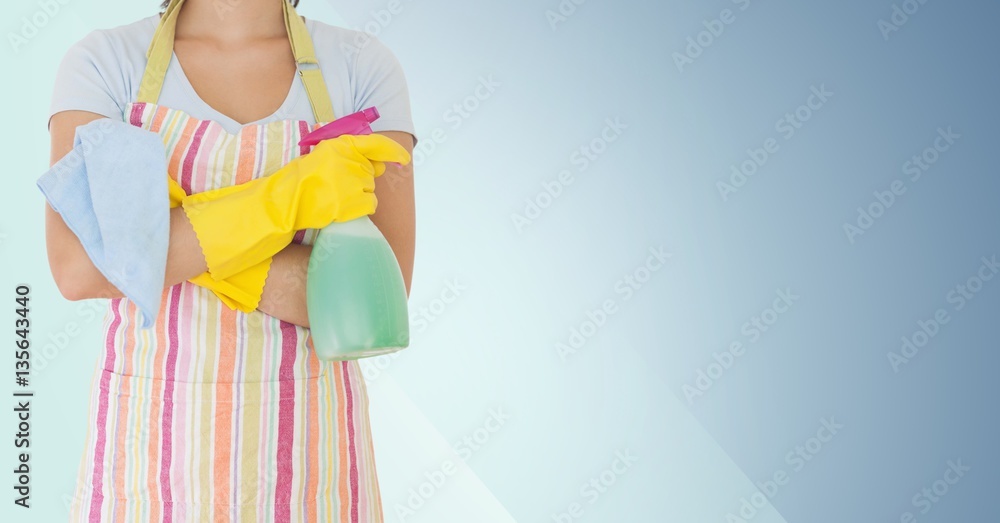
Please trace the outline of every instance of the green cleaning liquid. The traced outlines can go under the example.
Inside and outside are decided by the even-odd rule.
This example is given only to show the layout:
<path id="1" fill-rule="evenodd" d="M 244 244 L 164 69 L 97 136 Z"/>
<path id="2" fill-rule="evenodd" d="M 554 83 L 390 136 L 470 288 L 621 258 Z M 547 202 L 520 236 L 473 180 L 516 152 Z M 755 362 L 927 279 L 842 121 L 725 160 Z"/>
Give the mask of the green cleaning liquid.
<path id="1" fill-rule="evenodd" d="M 409 327 L 406 290 L 401 271 L 391 247 L 371 220 L 366 216 L 348 222 L 334 223 L 321 230 L 313 246 L 307 273 L 307 304 L 312 340 L 318 357 L 325 360 L 352 360 L 394 352 L 409 346 Z"/>

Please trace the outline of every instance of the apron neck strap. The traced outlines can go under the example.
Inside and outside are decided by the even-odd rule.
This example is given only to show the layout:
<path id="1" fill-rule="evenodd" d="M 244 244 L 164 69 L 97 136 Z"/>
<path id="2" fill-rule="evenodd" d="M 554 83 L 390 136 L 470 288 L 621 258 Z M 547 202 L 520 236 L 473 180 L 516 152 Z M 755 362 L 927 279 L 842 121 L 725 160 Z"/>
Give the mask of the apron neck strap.
<path id="1" fill-rule="evenodd" d="M 317 123 L 333 121 L 334 117 L 331 100 L 316 57 L 313 43 L 305 24 L 295 11 L 288 0 L 281 0 L 285 24 L 298 72 L 308 97 Z M 140 86 L 136 102 L 157 103 L 168 66 L 172 57 L 177 18 L 184 0 L 171 0 L 161 18 L 147 52 L 147 63 Z"/>

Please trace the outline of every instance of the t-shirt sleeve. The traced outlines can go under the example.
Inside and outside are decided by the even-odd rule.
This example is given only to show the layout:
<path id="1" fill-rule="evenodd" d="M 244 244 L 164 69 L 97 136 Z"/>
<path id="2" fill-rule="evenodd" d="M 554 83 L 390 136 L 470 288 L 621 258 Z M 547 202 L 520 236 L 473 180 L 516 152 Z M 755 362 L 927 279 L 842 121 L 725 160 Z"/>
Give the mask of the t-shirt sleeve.
<path id="1" fill-rule="evenodd" d="M 370 125 L 373 131 L 403 131 L 415 136 L 407 83 L 401 65 L 393 53 L 381 41 L 373 36 L 358 52 L 354 73 L 355 83 L 354 102 L 356 111 L 375 106 L 381 117 Z"/>
<path id="2" fill-rule="evenodd" d="M 122 119 L 124 112 L 124 78 L 118 57 L 108 36 L 100 31 L 93 31 L 68 49 L 58 68 L 50 106 L 49 119 L 58 112 L 69 110 L 77 110 L 93 112 L 114 119 Z"/>

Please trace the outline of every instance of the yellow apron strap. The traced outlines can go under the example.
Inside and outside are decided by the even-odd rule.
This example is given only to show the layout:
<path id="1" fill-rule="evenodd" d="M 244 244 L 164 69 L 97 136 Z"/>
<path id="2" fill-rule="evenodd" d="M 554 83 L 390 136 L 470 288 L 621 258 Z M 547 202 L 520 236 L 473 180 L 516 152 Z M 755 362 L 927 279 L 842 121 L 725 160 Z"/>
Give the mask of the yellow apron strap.
<path id="1" fill-rule="evenodd" d="M 289 1 L 283 1 L 286 27 L 299 74 L 301 78 L 312 108 L 316 122 L 330 122 L 335 118 L 328 90 L 316 57 L 313 43 L 305 23 L 297 14 Z"/>
<path id="2" fill-rule="evenodd" d="M 316 122 L 328 122 L 334 119 L 332 103 L 316 57 L 312 40 L 304 23 L 287 0 L 282 0 L 286 28 L 297 67 L 313 111 Z M 177 17 L 184 0 L 171 0 L 164 13 L 154 33 L 152 41 L 147 51 L 147 65 L 139 89 L 136 102 L 156 103 L 162 89 L 164 78 L 172 56 Z"/>
<path id="3" fill-rule="evenodd" d="M 150 45 L 147 51 L 147 63 L 139 89 L 136 102 L 157 103 L 173 50 L 173 45 L 177 15 L 184 0 L 171 0 L 162 17 L 155 31 Z"/>

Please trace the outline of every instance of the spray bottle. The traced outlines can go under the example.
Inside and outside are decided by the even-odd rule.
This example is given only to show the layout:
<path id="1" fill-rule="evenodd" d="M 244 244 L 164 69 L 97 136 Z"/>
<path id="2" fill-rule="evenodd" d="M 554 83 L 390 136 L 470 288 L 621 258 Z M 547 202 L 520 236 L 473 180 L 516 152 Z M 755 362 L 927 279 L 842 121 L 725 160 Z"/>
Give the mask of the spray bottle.
<path id="1" fill-rule="evenodd" d="M 346 222 L 335 222 L 322 229 L 313 245 L 307 272 L 306 295 L 312 341 L 319 358 L 325 360 L 352 360 L 394 352 L 409 346 L 409 325 L 406 290 L 400 267 L 388 242 L 367 216 Z M 376 108 L 372 107 L 336 120 L 305 135 L 298 144 L 303 147 L 317 145 L 320 141 L 346 134 L 361 135 L 372 134 L 370 124 L 380 116 Z"/>

